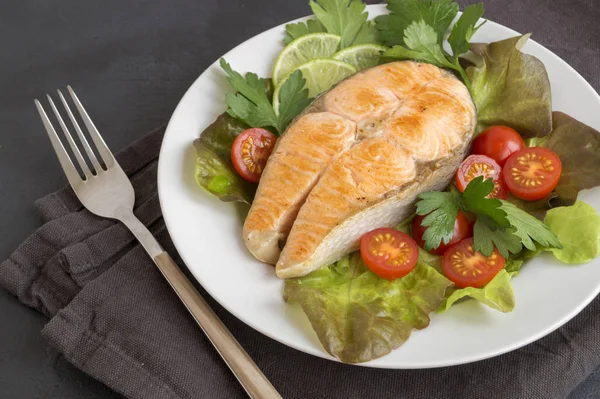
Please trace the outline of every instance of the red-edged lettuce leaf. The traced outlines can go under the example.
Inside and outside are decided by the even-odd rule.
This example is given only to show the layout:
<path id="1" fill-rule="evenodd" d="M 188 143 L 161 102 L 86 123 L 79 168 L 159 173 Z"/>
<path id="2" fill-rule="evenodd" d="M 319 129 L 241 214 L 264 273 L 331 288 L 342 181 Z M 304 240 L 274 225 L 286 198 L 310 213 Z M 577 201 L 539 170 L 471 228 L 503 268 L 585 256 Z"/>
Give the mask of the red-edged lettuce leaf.
<path id="1" fill-rule="evenodd" d="M 212 194 L 218 197 L 223 201 L 238 201 L 251 204 L 257 186 L 241 178 L 235 170 L 231 162 L 231 148 L 234 140 L 241 132 L 247 129 L 247 125 L 226 113 L 224 113 L 203 131 L 200 137 L 194 143 L 197 154 L 195 177 L 198 184 Z"/>
<path id="2" fill-rule="evenodd" d="M 530 202 L 517 199 L 509 196 L 509 201 L 521 208 L 543 219 L 545 212 L 549 209 L 560 206 L 570 206 L 576 202 L 578 194 L 581 190 L 593 188 L 600 185 L 600 132 L 562 112 L 553 112 L 553 130 L 550 135 L 543 137 L 530 139 L 526 142 L 528 146 L 539 146 L 548 148 L 555 152 L 561 160 L 562 166 L 561 178 L 555 190 L 542 200 Z"/>
<path id="3" fill-rule="evenodd" d="M 553 131 L 546 139 L 536 144 L 550 149 L 556 153 L 561 160 L 562 166 L 561 178 L 550 200 L 551 206 L 566 206 L 574 204 L 580 191 L 600 185 L 600 132 L 561 112 L 553 112 Z"/>
<path id="4" fill-rule="evenodd" d="M 378 277 L 365 267 L 358 252 L 346 257 L 329 267 L 321 269 L 302 278 L 286 280 L 284 295 L 287 301 L 299 303 L 308 318 L 322 345 L 329 353 L 344 362 L 351 363 L 365 362 L 385 355 L 405 342 L 409 337 L 413 328 L 422 329 L 428 326 L 430 321 L 429 314 L 436 309 L 444 299 L 446 290 L 452 283 L 430 266 L 419 262 L 413 271 L 403 278 L 391 281 Z"/>
<path id="5" fill-rule="evenodd" d="M 467 74 L 471 82 L 473 98 L 478 110 L 478 132 L 492 125 L 507 125 L 517 130 L 525 137 L 538 137 L 547 135 L 552 129 L 551 89 L 547 73 L 543 63 L 536 57 L 520 52 L 530 35 L 525 35 L 487 44 L 471 44 L 471 49 L 477 56 L 476 66 L 467 67 Z"/>

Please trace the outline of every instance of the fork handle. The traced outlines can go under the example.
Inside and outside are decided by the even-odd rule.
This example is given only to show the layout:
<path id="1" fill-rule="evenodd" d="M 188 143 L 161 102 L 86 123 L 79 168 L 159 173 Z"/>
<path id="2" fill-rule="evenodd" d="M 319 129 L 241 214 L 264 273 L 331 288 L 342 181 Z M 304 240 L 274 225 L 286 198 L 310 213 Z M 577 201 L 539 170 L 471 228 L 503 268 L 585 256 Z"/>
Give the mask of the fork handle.
<path id="1" fill-rule="evenodd" d="M 249 396 L 254 399 L 281 398 L 277 391 L 226 327 L 172 259 L 167 252 L 163 252 L 153 259 L 159 269 L 190 313 L 229 367 Z"/>
<path id="2" fill-rule="evenodd" d="M 251 399 L 281 399 L 280 395 L 231 333 L 206 302 L 166 251 L 165 252 L 152 234 L 142 222 L 130 211 L 123 211 L 117 218 L 127 226 L 151 257 L 164 277 L 231 370 Z"/>

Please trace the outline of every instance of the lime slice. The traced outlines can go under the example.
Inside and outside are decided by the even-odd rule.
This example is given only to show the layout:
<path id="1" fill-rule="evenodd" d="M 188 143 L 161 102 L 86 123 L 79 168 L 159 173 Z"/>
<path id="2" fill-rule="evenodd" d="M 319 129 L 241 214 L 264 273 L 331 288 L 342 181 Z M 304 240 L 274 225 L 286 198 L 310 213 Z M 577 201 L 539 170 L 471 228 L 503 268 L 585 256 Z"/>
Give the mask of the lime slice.
<path id="1" fill-rule="evenodd" d="M 373 44 L 363 44 L 361 45 L 351 46 L 340 51 L 333 55 L 333 59 L 349 63 L 359 70 L 369 68 L 378 65 L 381 52 L 387 50 L 387 47 Z"/>
<path id="2" fill-rule="evenodd" d="M 329 59 L 315 59 L 298 67 L 306 81 L 306 87 L 309 91 L 309 97 L 313 98 L 325 91 L 329 89 L 336 84 L 347 77 L 357 72 L 355 67 L 345 62 Z M 288 74 L 275 89 L 273 97 L 273 106 L 277 114 L 279 109 L 279 92 L 288 76 L 296 70 Z"/>
<path id="3" fill-rule="evenodd" d="M 318 58 L 330 58 L 338 49 L 341 37 L 335 34 L 323 33 L 315 33 L 302 36 L 288 44 L 277 58 L 272 73 L 272 77 L 274 86 L 278 86 L 289 73 L 296 69 L 301 65 Z"/>

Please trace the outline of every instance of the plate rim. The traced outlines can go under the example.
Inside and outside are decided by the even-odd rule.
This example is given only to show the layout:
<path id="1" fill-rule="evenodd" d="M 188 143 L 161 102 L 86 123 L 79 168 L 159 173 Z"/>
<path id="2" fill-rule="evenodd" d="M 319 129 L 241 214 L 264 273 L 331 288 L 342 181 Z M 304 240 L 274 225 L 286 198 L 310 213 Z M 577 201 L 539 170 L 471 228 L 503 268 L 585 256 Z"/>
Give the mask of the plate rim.
<path id="1" fill-rule="evenodd" d="M 490 350 L 484 353 L 463 357 L 458 360 L 423 365 L 409 366 L 396 366 L 369 362 L 363 363 L 344 363 L 329 354 L 321 346 L 307 348 L 297 345 L 294 341 L 271 334 L 269 330 L 262 328 L 248 316 L 243 315 L 220 301 L 217 293 L 210 288 L 210 284 L 204 284 L 201 274 L 187 266 L 189 262 L 170 232 L 175 228 L 165 212 L 165 191 L 160 187 L 163 187 L 165 165 L 164 154 L 166 152 L 164 144 L 170 134 L 176 134 L 171 127 L 173 122 L 178 116 L 187 97 L 191 96 L 192 89 L 200 78 L 208 71 L 219 63 L 219 59 L 227 56 L 250 41 L 263 36 L 269 35 L 272 31 L 277 30 L 290 23 L 303 22 L 313 16 L 309 15 L 286 22 L 263 31 L 243 41 L 229 50 L 208 66 L 196 77 L 182 96 L 172 114 L 166 127 L 159 154 L 157 173 L 157 183 L 159 203 L 167 231 L 172 239 L 173 244 L 185 265 L 197 282 L 217 303 L 239 320 L 256 331 L 295 350 L 321 358 L 339 363 L 362 367 L 384 369 L 428 369 L 454 366 L 481 361 L 502 355 L 521 348 L 538 340 L 555 331 L 580 313 L 600 292 L 600 283 L 592 293 L 561 318 L 546 328 L 516 343 L 494 351 Z M 575 77 L 594 94 L 600 104 L 600 96 L 586 79 L 569 64 L 553 52 L 533 39 L 529 39 L 528 43 L 538 46 L 541 50 L 546 52 L 566 67 L 571 73 Z M 517 31 L 487 18 L 485 23 L 504 29 L 509 35 L 522 35 Z M 385 3 L 384 4 L 367 5 L 366 10 L 370 12 L 379 9 L 386 9 Z"/>

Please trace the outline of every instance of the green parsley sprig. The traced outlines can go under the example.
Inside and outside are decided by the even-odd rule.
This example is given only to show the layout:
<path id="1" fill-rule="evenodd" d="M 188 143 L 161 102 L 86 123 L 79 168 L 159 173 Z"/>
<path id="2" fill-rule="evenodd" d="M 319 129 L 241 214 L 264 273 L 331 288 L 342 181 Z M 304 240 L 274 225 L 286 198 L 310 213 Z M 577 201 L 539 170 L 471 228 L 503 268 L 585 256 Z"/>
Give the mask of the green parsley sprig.
<path id="1" fill-rule="evenodd" d="M 308 95 L 308 89 L 305 88 L 306 82 L 300 70 L 293 72 L 280 89 L 279 98 L 279 113 L 276 113 L 273 107 L 268 83 L 266 79 L 259 78 L 255 73 L 248 73 L 244 76 L 234 71 L 225 60 L 221 59 L 220 64 L 227 74 L 227 80 L 231 87 L 237 91 L 226 95 L 227 111 L 231 116 L 242 121 L 252 127 L 272 128 L 279 134 L 283 133 L 292 119 L 300 113 L 310 104 L 311 100 Z"/>
<path id="2" fill-rule="evenodd" d="M 536 243 L 545 248 L 562 248 L 561 243 L 553 232 L 541 221 L 508 202 L 492 198 L 486 198 L 494 189 L 493 179 L 484 180 L 481 175 L 470 182 L 462 194 L 452 185 L 450 192 L 430 192 L 422 193 L 416 205 L 418 215 L 427 215 L 422 222 L 423 226 L 429 227 L 423 236 L 426 250 L 438 247 L 442 241 L 447 244 L 452 237 L 454 229 L 454 221 L 459 210 L 472 214 L 477 218 L 474 227 L 474 248 L 489 257 L 495 246 L 503 257 L 507 258 L 512 253 L 519 253 L 524 247 L 530 250 L 536 250 Z"/>
<path id="3" fill-rule="evenodd" d="M 453 27 L 448 40 L 452 55 L 443 48 L 444 36 L 450 25 L 458 13 L 459 5 L 451 0 L 388 0 L 388 7 L 390 14 L 378 17 L 376 23 L 380 37 L 387 46 L 394 46 L 384 53 L 383 57 L 390 59 L 410 59 L 430 63 L 440 67 L 454 70 L 458 72 L 466 85 L 471 92 L 471 84 L 467 75 L 460 63 L 459 57 L 469 51 L 471 37 L 486 22 L 476 25 L 485 11 L 482 3 L 467 6 L 461 16 Z"/>
<path id="4" fill-rule="evenodd" d="M 310 19 L 305 23 L 302 22 L 286 25 L 286 33 L 284 39 L 284 44 L 288 44 L 292 41 L 309 33 L 327 32 L 341 36 L 340 48 L 342 49 L 353 45 L 369 43 L 378 43 L 377 36 L 377 30 L 374 23 L 368 20 L 368 14 L 365 10 L 365 3 L 361 0 L 311 0 L 309 4 L 313 12 L 315 19 Z"/>

